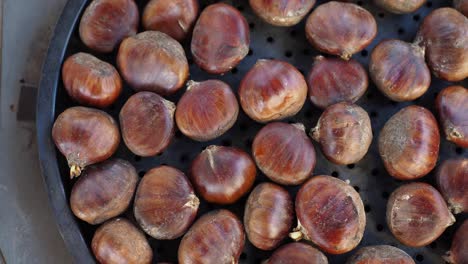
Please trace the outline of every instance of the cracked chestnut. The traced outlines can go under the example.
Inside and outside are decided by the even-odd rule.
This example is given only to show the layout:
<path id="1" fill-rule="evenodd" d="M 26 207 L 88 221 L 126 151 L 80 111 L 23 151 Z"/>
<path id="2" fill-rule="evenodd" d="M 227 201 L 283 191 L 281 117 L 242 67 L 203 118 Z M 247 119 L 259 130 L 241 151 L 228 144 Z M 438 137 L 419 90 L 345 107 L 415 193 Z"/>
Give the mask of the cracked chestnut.
<path id="1" fill-rule="evenodd" d="M 264 264 L 294 264 L 303 263 L 324 264 L 328 264 L 327 257 L 323 253 L 311 246 L 304 243 L 295 242 L 286 244 L 275 250 L 269 259 Z"/>
<path id="2" fill-rule="evenodd" d="M 354 255 L 349 258 L 346 264 L 366 264 L 370 263 L 375 264 L 388 264 L 392 263 L 399 264 L 415 264 L 414 260 L 404 251 L 398 248 L 392 246 L 384 245 L 379 245 L 375 246 L 369 246 L 360 248 Z"/>
<path id="3" fill-rule="evenodd" d="M 305 1 L 301 0 L 284 0 L 276 1 L 254 0 L 249 0 L 250 5 L 255 14 L 268 23 L 277 26 L 292 26 L 298 24 L 307 14 L 312 8 L 315 4 L 316 0 L 309 0 Z"/>
<path id="4" fill-rule="evenodd" d="M 468 97 L 468 89 L 461 86 L 451 86 L 442 90 L 438 95 L 436 99 L 436 106 L 439 116 L 441 126 L 445 133 L 447 140 L 452 142 L 461 147 L 468 148 Z"/>
<path id="5" fill-rule="evenodd" d="M 436 177 L 438 188 L 448 204 L 453 214 L 464 213 L 468 213 L 468 193 L 466 189 L 468 185 L 468 158 L 463 159 L 457 159 L 447 160 L 443 162 L 440 166 L 438 171 Z"/>

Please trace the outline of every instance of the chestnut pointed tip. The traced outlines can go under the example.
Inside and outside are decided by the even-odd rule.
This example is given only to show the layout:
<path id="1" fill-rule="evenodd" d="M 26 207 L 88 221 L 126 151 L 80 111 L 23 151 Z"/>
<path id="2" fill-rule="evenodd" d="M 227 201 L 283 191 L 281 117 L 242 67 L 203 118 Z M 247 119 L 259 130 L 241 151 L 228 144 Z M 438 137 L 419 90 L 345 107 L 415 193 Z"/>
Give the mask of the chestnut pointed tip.
<path id="1" fill-rule="evenodd" d="M 309 135 L 314 141 L 319 142 L 320 138 L 320 132 L 319 134 L 320 128 L 318 124 L 317 126 L 311 129 L 309 133 Z"/>
<path id="2" fill-rule="evenodd" d="M 446 262 L 451 264 L 455 263 L 454 260 L 453 256 L 451 252 L 452 251 L 447 251 L 442 257 L 445 262 L 446 260 Z"/>
<path id="3" fill-rule="evenodd" d="M 191 194 L 189 197 L 188 201 L 187 202 L 184 206 L 185 207 L 194 208 L 198 208 L 200 204 L 200 200 L 199 199 L 195 194 Z"/>
<path id="4" fill-rule="evenodd" d="M 297 230 L 298 231 L 294 231 L 290 233 L 289 232 L 289 237 L 296 242 L 297 242 L 303 239 L 303 233 L 301 231 Z"/>
<path id="5" fill-rule="evenodd" d="M 81 175 L 82 169 L 81 167 L 75 164 L 72 164 L 70 167 L 70 179 L 73 179 L 79 177 Z"/>
<path id="6" fill-rule="evenodd" d="M 305 131 L 306 129 L 304 124 L 302 123 L 295 123 L 291 125 L 302 131 L 305 133 Z"/>
<path id="7" fill-rule="evenodd" d="M 186 85 L 187 87 L 186 91 L 187 90 L 188 91 L 190 90 L 195 86 L 199 84 L 200 83 L 193 80 L 189 80 Z"/>

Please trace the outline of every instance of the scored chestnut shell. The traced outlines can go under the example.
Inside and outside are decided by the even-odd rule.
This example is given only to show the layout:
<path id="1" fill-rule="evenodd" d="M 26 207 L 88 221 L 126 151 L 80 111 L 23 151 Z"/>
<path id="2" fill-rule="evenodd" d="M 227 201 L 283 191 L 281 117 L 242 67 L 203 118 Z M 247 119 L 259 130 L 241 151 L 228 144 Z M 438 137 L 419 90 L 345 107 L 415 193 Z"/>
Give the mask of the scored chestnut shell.
<path id="1" fill-rule="evenodd" d="M 301 124 L 291 124 L 277 122 L 266 125 L 258 132 L 254 139 L 252 147 L 252 153 L 257 165 L 266 176 L 275 182 L 285 185 L 299 185 L 311 176 L 316 162 L 316 154 L 312 143 L 307 136 L 305 132 L 305 127 Z"/>
<path id="2" fill-rule="evenodd" d="M 56 146 L 62 154 L 66 157 L 70 170 L 70 178 L 78 177 L 86 166 L 103 161 L 112 156 L 117 149 L 120 142 L 120 135 L 118 127 L 114 119 L 106 113 L 100 110 L 84 107 L 72 107 L 67 109 L 58 116 L 52 128 L 52 137 Z"/>
<path id="3" fill-rule="evenodd" d="M 425 48 L 426 60 L 434 75 L 442 79 L 449 81 L 460 81 L 468 77 L 468 18 L 453 8 L 440 8 L 431 12 L 423 21 L 417 34 L 415 42 Z"/>
<path id="4" fill-rule="evenodd" d="M 454 8 L 458 10 L 460 12 L 466 16 L 468 16 L 468 0 L 454 0 L 453 3 Z"/>
<path id="5" fill-rule="evenodd" d="M 187 233 L 183 237 L 178 250 L 178 260 L 180 264 L 197 263 L 208 263 L 227 264 L 238 263 L 241 254 L 244 247 L 245 237 L 242 224 L 234 214 L 227 210 L 222 209 L 207 213 L 197 220 Z"/>
<path id="6" fill-rule="evenodd" d="M 208 72 L 214 74 L 222 74 L 232 69 L 248 54 L 250 42 L 250 34 L 248 25 L 246 20 L 240 12 L 230 5 L 222 3 L 216 3 L 205 8 L 200 15 L 194 27 L 191 45 L 191 50 L 195 62 L 199 67 Z"/>
<path id="7" fill-rule="evenodd" d="M 425 0 L 374 0 L 375 3 L 383 8 L 388 11 L 397 14 L 405 14 L 414 12 L 422 6 L 427 1 Z"/>
<path id="8" fill-rule="evenodd" d="M 124 40 L 120 46 L 117 56 L 117 65 L 123 77 L 132 87 L 135 91 L 149 91 L 164 95 L 169 95 L 175 93 L 183 86 L 187 79 L 189 74 L 189 68 L 187 59 L 183 48 L 179 42 L 164 33 L 156 31 L 146 31 Z"/>
<path id="9" fill-rule="evenodd" d="M 137 221 L 143 230 L 149 235 L 157 239 L 166 240 L 178 238 L 183 235 L 190 226 L 195 218 L 199 205 L 199 199 L 195 194 L 191 185 L 185 174 L 177 169 L 167 166 L 159 166 L 148 171 L 141 180 L 136 193 L 134 204 L 134 214 Z"/>
<path id="10" fill-rule="evenodd" d="M 448 263 L 459 264 L 463 264 L 468 263 L 468 238 L 467 240 L 468 234 L 468 220 L 465 220 L 461 226 L 457 230 L 453 238 L 451 248 L 449 252 L 447 252 L 447 256 L 444 256 L 444 258 Z"/>
<path id="11" fill-rule="evenodd" d="M 438 158 L 440 141 L 440 136 L 437 123 L 431 112 L 423 107 L 412 105 L 402 109 L 389 119 L 381 131 L 379 137 L 378 146 L 380 155 L 389 174 L 394 177 L 401 180 L 413 180 L 427 175 L 435 166 Z"/>
<path id="12" fill-rule="evenodd" d="M 445 133 L 447 140 L 452 142 L 461 147 L 468 148 L 468 97 L 468 89 L 461 86 L 451 86 L 442 90 L 438 95 L 436 101 L 436 107 L 439 114 L 440 122 L 441 126 Z"/>
<path id="13" fill-rule="evenodd" d="M 307 181 L 299 190 L 296 197 L 295 208 L 298 221 L 298 227 L 289 236 L 295 240 L 305 239 L 312 242 L 325 252 L 332 254 L 340 254 L 348 252 L 355 248 L 361 241 L 365 229 L 366 219 L 363 202 L 355 189 L 345 182 L 330 176 L 320 175 L 322 176 L 316 176 Z"/>
<path id="14" fill-rule="evenodd" d="M 289 63 L 277 60 L 268 60 L 260 59 L 245 76 L 242 80 L 238 91 L 242 108 L 248 116 L 258 122 L 264 123 L 293 116 L 301 110 L 305 102 L 307 95 L 307 84 L 301 73 L 293 66 Z"/>
<path id="15" fill-rule="evenodd" d="M 335 163 L 345 165 L 355 163 L 361 160 L 366 154 L 371 144 L 373 136 L 370 119 L 366 111 L 360 107 L 354 104 L 346 102 L 342 102 L 328 107 L 321 116 L 316 127 L 311 130 L 311 137 L 319 143 L 324 154 L 329 160 Z"/>
<path id="16" fill-rule="evenodd" d="M 134 154 L 145 157 L 157 155 L 166 149 L 173 137 L 174 133 L 174 119 L 175 105 L 171 102 L 154 93 L 148 92 L 140 92 L 131 96 L 124 105 L 121 110 L 119 115 L 123 139 L 126 145 Z"/>
<path id="17" fill-rule="evenodd" d="M 468 213 L 468 193 L 466 189 L 468 185 L 468 157 L 463 159 L 459 159 L 447 160 L 441 164 L 436 176 L 438 187 L 441 193 L 445 199 L 451 209 L 452 213 L 456 214 L 464 212 L 464 213 Z"/>
<path id="18" fill-rule="evenodd" d="M 179 129 L 183 134 L 197 141 L 206 141 L 214 139 L 228 131 L 236 122 L 239 110 L 239 106 L 236 98 L 229 85 L 219 80 L 209 80 L 198 83 L 193 81 L 188 81 L 187 90 L 178 102 L 175 117 L 176 122 Z"/>
<path id="19" fill-rule="evenodd" d="M 284 0 L 276 1 L 254 0 L 249 0 L 250 5 L 255 14 L 261 18 L 268 23 L 277 26 L 292 26 L 298 24 L 307 14 L 312 8 L 315 4 L 316 0 L 309 0 L 305 1 L 301 0 Z"/>
<path id="20" fill-rule="evenodd" d="M 138 9 L 137 6 L 133 0 L 93 0 L 85 10 L 80 22 L 79 29 L 80 38 L 86 46 L 96 51 L 105 53 L 112 52 L 124 38 L 137 34 L 139 19 Z"/>
<path id="21" fill-rule="evenodd" d="M 366 91 L 368 87 L 368 76 L 366 71 L 362 65 L 355 60 L 351 59 L 347 61 L 337 58 L 326 58 L 320 55 L 315 58 L 312 70 L 310 72 L 307 79 L 309 90 L 309 98 L 314 105 L 322 109 L 339 102 L 346 101 L 353 103 L 357 101 Z"/>
<path id="22" fill-rule="evenodd" d="M 294 211 L 293 210 L 293 203 L 290 195 L 285 189 L 275 184 L 266 182 L 256 186 L 249 196 L 245 208 L 244 219 L 244 223 L 247 236 L 250 242 L 256 247 L 263 250 L 271 250 L 278 246 L 281 241 L 288 236 L 292 224 Z"/>
<path id="23" fill-rule="evenodd" d="M 295 242 L 293 243 L 289 243 L 280 247 L 280 248 L 273 252 L 272 256 L 264 264 L 296 264 L 303 263 L 324 264 L 328 264 L 327 257 L 323 253 L 311 246 L 303 243 Z"/>
<path id="24" fill-rule="evenodd" d="M 116 218 L 105 223 L 97 229 L 93 237 L 91 245 L 92 250 L 98 262 L 105 264 L 131 263 L 142 264 L 148 264 L 152 262 L 153 256 L 153 252 L 144 234 L 130 222 L 123 218 Z"/>
<path id="25" fill-rule="evenodd" d="M 64 62 L 62 70 L 62 77 L 65 88 L 70 97 L 81 104 L 102 108 L 109 106 L 116 101 L 122 90 L 122 81 L 119 74 L 114 66 L 97 58 L 90 54 L 80 52 L 69 57 Z"/>
<path id="26" fill-rule="evenodd" d="M 114 159 L 90 166 L 83 174 L 73 186 L 70 197 L 70 206 L 75 216 L 91 224 L 99 224 L 111 218 L 119 215 L 127 209 L 130 203 L 134 193 L 138 179 L 137 173 L 135 169 L 129 162 L 119 159 Z"/>
<path id="27" fill-rule="evenodd" d="M 190 32 L 196 20 L 199 8 L 198 0 L 151 0 L 145 7 L 142 17 L 142 21 L 143 27 L 147 30 L 159 31 L 164 33 L 179 41 L 184 40 Z"/>
<path id="28" fill-rule="evenodd" d="M 403 244 L 410 247 L 420 247 L 428 245 L 439 237 L 447 227 L 451 225 L 455 222 L 455 218 L 450 212 L 441 194 L 434 188 L 430 185 L 425 183 L 416 182 L 403 185 L 395 190 L 391 195 L 387 204 L 387 210 L 386 215 L 387 219 L 387 223 L 393 235 Z"/>
<path id="29" fill-rule="evenodd" d="M 370 75 L 374 82 L 381 92 L 389 98 L 395 101 L 409 101 L 417 99 L 427 91 L 431 82 L 431 73 L 424 60 L 424 49 L 417 45 L 408 43 L 400 40 L 392 39 L 383 41 L 376 46 L 372 52 L 370 59 L 370 63 L 369 67 Z"/>
<path id="30" fill-rule="evenodd" d="M 392 246 L 386 245 L 379 245 L 375 246 L 369 246 L 360 248 L 354 255 L 349 258 L 346 264 L 366 264 L 370 263 L 375 264 L 389 264 L 393 263 L 398 264 L 415 264 L 414 260 L 404 251 L 398 248 Z"/>
<path id="31" fill-rule="evenodd" d="M 373 15 L 363 8 L 355 4 L 330 1 L 330 2 L 320 5 L 313 11 L 307 20 L 306 25 L 306 36 L 309 42 L 317 49 L 322 52 L 339 56 L 347 61 L 353 54 L 362 50 L 372 42 L 377 33 L 377 25 Z"/>

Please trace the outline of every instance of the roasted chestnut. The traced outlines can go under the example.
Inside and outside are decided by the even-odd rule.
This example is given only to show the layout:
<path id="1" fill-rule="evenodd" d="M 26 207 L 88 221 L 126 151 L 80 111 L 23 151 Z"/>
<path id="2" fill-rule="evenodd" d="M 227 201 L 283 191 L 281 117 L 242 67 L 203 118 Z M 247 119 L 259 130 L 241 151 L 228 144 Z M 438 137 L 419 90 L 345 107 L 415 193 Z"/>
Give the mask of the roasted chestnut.
<path id="1" fill-rule="evenodd" d="M 188 78 L 189 72 L 188 62 L 182 46 L 175 40 L 164 33 L 156 31 L 146 31 L 125 39 L 120 46 L 117 57 L 117 65 L 124 79 L 137 91 L 148 91 L 155 92 L 162 95 L 169 95 L 174 93 L 182 87 Z"/>
<path id="2" fill-rule="evenodd" d="M 327 257 L 323 253 L 311 246 L 303 243 L 295 242 L 284 245 L 275 251 L 274 251 L 270 258 L 264 264 L 296 264 L 303 263 L 324 264 L 328 264 Z"/>
<path id="3" fill-rule="evenodd" d="M 52 137 L 57 148 L 66 157 L 70 170 L 70 178 L 78 177 L 86 166 L 103 161 L 112 156 L 117 149 L 120 142 L 120 134 L 117 124 L 111 116 L 100 110 L 84 107 L 72 107 L 67 109 L 57 117 L 52 129 Z"/>
<path id="4" fill-rule="evenodd" d="M 320 143 L 322 151 L 327 159 L 337 164 L 345 165 L 355 163 L 361 160 L 366 154 L 371 144 L 373 136 L 370 119 L 366 111 L 360 107 L 354 104 L 346 102 L 341 102 L 328 107 L 321 116 L 316 127 L 311 130 L 311 137 L 315 140 Z"/>
<path id="5" fill-rule="evenodd" d="M 372 42 L 377 33 L 377 25 L 373 15 L 363 8 L 353 3 L 345 3 L 334 1 L 320 5 L 313 11 L 307 20 L 306 25 L 306 36 L 309 42 L 317 49 L 322 52 L 339 56 L 346 60 L 350 59 L 353 54 L 362 50 Z"/>
<path id="6" fill-rule="evenodd" d="M 135 35 L 137 32 L 139 20 L 138 8 L 133 0 L 93 0 L 85 10 L 80 22 L 79 29 L 80 37 L 84 44 L 95 51 L 107 53 L 113 51 L 123 39 L 129 36 Z"/>
<path id="7" fill-rule="evenodd" d="M 117 216 L 124 212 L 129 206 L 135 190 L 138 178 L 136 170 L 129 162 L 119 159 L 106 161 L 89 167 L 73 186 L 70 198 L 70 206 L 75 216 L 91 224 L 99 224 L 109 219 Z"/>
<path id="8" fill-rule="evenodd" d="M 436 105 L 439 115 L 441 126 L 445 133 L 447 140 L 452 142 L 461 147 L 468 148 L 468 97 L 468 89 L 461 86 L 451 86 L 442 90 L 438 95 L 436 101 Z"/>
<path id="9" fill-rule="evenodd" d="M 370 75 L 376 85 L 383 94 L 395 101 L 410 101 L 418 98 L 424 94 L 429 88 L 431 81 L 431 76 L 430 71 L 425 62 L 424 57 L 424 49 L 417 45 L 404 42 L 400 40 L 393 39 L 386 40 L 378 44 L 374 49 L 371 54 L 369 67 Z"/>
<path id="10" fill-rule="evenodd" d="M 157 155 L 167 148 L 174 135 L 174 119 L 175 105 L 171 102 L 154 93 L 148 92 L 139 92 L 130 97 L 121 109 L 119 117 L 122 132 L 122 136 L 126 145 L 134 154 L 145 157 Z"/>
<path id="11" fill-rule="evenodd" d="M 468 234 L 468 220 L 465 220 L 461 226 L 457 230 L 453 238 L 451 248 L 449 252 L 447 252 L 447 256 L 444 257 L 448 263 L 457 264 L 463 264 L 468 263 L 468 238 L 467 240 Z"/>
<path id="12" fill-rule="evenodd" d="M 431 12 L 423 21 L 417 34 L 415 42 L 424 47 L 427 61 L 429 66 L 434 74 L 440 78 L 449 81 L 460 81 L 468 77 L 468 18 L 453 8 L 440 8 Z"/>
<path id="13" fill-rule="evenodd" d="M 275 184 L 267 182 L 257 185 L 250 195 L 245 206 L 244 223 L 247 236 L 250 242 L 256 247 L 263 250 L 270 250 L 276 248 L 283 239 L 287 237 L 292 225 L 294 211 L 292 200 L 287 190 Z"/>
<path id="14" fill-rule="evenodd" d="M 352 186 L 341 180 L 330 176 L 316 176 L 307 181 L 299 190 L 296 197 L 295 208 L 298 221 L 298 226 L 294 232 L 290 233 L 290 237 L 296 241 L 303 239 L 311 241 L 322 250 L 331 254 L 340 254 L 348 252 L 355 248 L 361 241 L 365 229 L 366 219 L 363 203 L 359 195 Z"/>
<path id="15" fill-rule="evenodd" d="M 468 16 L 468 1 L 466 0 L 453 0 L 454 8 L 458 10 L 460 12 L 466 16 Z"/>
<path id="16" fill-rule="evenodd" d="M 355 60 L 351 59 L 347 61 L 337 58 L 326 58 L 320 55 L 315 58 L 313 67 L 308 76 L 309 98 L 314 105 L 322 109 L 339 102 L 346 101 L 353 103 L 357 101 L 366 91 L 368 87 L 368 76 L 366 71 L 360 63 Z"/>
<path id="17" fill-rule="evenodd" d="M 404 264 L 415 264 L 414 260 L 404 251 L 398 248 L 392 246 L 384 245 L 379 245 L 375 246 L 369 246 L 360 248 L 351 258 L 349 258 L 346 264 L 366 264 L 370 263 L 375 264 L 389 264 L 393 263 Z"/>
<path id="18" fill-rule="evenodd" d="M 441 194 L 434 188 L 430 185 L 425 183 L 413 182 L 402 186 L 396 189 L 391 195 L 388 202 L 386 215 L 387 217 L 387 223 L 393 235 L 402 243 L 407 246 L 414 247 L 420 247 L 428 245 L 439 237 L 447 227 L 451 225 L 455 222 L 455 218 L 450 212 Z"/>
<path id="19" fill-rule="evenodd" d="M 178 103 L 175 118 L 179 130 L 185 135 L 197 141 L 206 141 L 214 139 L 228 131 L 236 122 L 239 110 L 239 106 L 236 98 L 229 85 L 219 80 L 209 80 L 198 83 L 193 81 L 188 81 L 187 90 Z"/>
<path id="20" fill-rule="evenodd" d="M 466 189 L 468 185 L 468 157 L 463 159 L 459 159 L 447 160 L 441 164 L 436 177 L 439 190 L 445 199 L 451 209 L 452 213 L 456 214 L 464 212 L 464 213 L 468 213 L 468 193 Z"/>
<path id="21" fill-rule="evenodd" d="M 438 158 L 440 141 L 440 136 L 437 123 L 431 112 L 423 107 L 413 105 L 404 108 L 391 117 L 380 132 L 378 146 L 380 155 L 389 174 L 394 177 L 401 180 L 413 180 L 427 175 L 435 166 Z"/>
<path id="22" fill-rule="evenodd" d="M 255 14 L 261 18 L 268 23 L 277 26 L 292 26 L 298 24 L 306 15 L 310 11 L 314 5 L 316 1 L 314 0 L 302 1 L 304 0 L 284 0 L 276 1 L 254 0 L 249 0 L 250 5 Z"/>
<path id="23" fill-rule="evenodd" d="M 141 227 L 146 233 L 155 238 L 165 240 L 178 238 L 183 235 L 190 226 L 195 218 L 199 205 L 199 200 L 195 194 L 191 185 L 184 173 L 174 168 L 167 166 L 161 166 L 152 169 L 144 175 L 137 189 L 134 204 L 134 214 L 137 221 Z"/>
<path id="24" fill-rule="evenodd" d="M 209 73 L 220 74 L 227 72 L 233 68 L 248 54 L 250 42 L 250 34 L 248 25 L 246 20 L 238 10 L 228 4 L 220 3 L 216 3 L 205 8 L 200 15 L 194 27 L 191 45 L 191 50 L 196 64 Z"/>
<path id="25" fill-rule="evenodd" d="M 244 247 L 245 237 L 242 224 L 234 214 L 227 210 L 221 209 L 206 214 L 196 221 L 190 229 L 184 236 L 180 244 L 178 251 L 178 260 L 180 264 L 195 263 L 207 263 L 228 264 L 237 263 Z"/>
<path id="26" fill-rule="evenodd" d="M 123 218 L 116 218 L 105 223 L 97 229 L 93 237 L 91 245 L 93 253 L 99 263 L 108 264 L 130 263 L 143 264 L 148 264 L 152 262 L 153 254 L 152 250 L 148 242 L 143 233 L 127 220 Z"/>
<path id="27" fill-rule="evenodd" d="M 422 6 L 426 1 L 427 0 L 374 0 L 375 3 L 383 8 L 388 11 L 397 14 L 405 14 L 414 12 Z"/>
<path id="28" fill-rule="evenodd" d="M 179 41 L 183 41 L 190 32 L 197 17 L 199 6 L 197 0 L 151 0 L 145 7 L 142 18 L 143 27 L 147 30 L 159 31 L 164 33 Z"/>
<path id="29" fill-rule="evenodd" d="M 301 124 L 290 124 L 278 122 L 274 122 L 267 125 L 260 130 L 255 137 L 253 142 L 252 149 L 253 156 L 260 170 L 269 178 L 275 182 L 285 185 L 299 185 L 311 176 L 316 162 L 316 154 L 312 143 L 307 136 L 305 132 L 305 127 Z"/>
<path id="30" fill-rule="evenodd" d="M 260 59 L 245 76 L 242 80 L 238 91 L 241 105 L 245 113 L 251 118 L 258 122 L 264 123 L 293 116 L 299 112 L 304 105 L 307 95 L 307 84 L 301 73 L 293 66 L 286 62 L 275 60 L 266 60 Z"/>
<path id="31" fill-rule="evenodd" d="M 256 175 L 256 169 L 255 164 L 248 154 L 237 148 L 212 145 L 208 147 L 196 157 L 191 166 L 190 178 L 196 190 L 206 201 L 219 204 L 231 204 L 235 202 L 252 188 Z"/>

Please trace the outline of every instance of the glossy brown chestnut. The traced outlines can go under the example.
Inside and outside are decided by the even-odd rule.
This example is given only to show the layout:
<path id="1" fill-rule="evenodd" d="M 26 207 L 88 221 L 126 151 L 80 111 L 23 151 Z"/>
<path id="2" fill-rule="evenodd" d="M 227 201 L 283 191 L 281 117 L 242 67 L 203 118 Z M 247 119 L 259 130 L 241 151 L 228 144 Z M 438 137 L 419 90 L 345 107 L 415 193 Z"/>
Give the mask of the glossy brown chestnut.
<path id="1" fill-rule="evenodd" d="M 355 60 L 351 59 L 347 61 L 337 58 L 326 58 L 322 56 L 316 56 L 313 67 L 308 76 L 309 98 L 314 105 L 322 109 L 339 102 L 346 101 L 354 103 L 365 93 L 368 87 L 368 76 L 366 71 L 362 65 Z"/>
<path id="2" fill-rule="evenodd" d="M 277 26 L 292 26 L 298 24 L 306 15 L 310 11 L 314 5 L 316 1 L 314 0 L 309 0 L 305 1 L 301 0 L 284 0 L 276 1 L 254 0 L 249 0 L 250 5 L 255 14 L 261 18 L 268 23 Z"/>
<path id="3" fill-rule="evenodd" d="M 382 93 L 394 101 L 409 101 L 417 99 L 427 91 L 431 82 L 431 73 L 424 60 L 424 49 L 417 45 L 408 43 L 400 40 L 393 39 L 383 41 L 376 46 L 372 52 L 370 59 L 369 69 L 371 78 Z"/>
<path id="4" fill-rule="evenodd" d="M 216 3 L 205 8 L 200 15 L 194 27 L 191 45 L 191 51 L 193 55 L 195 63 L 207 72 L 215 74 L 222 74 L 232 69 L 248 54 L 250 42 L 250 34 L 248 25 L 246 20 L 240 12 L 232 6 L 222 3 Z"/>
<path id="5" fill-rule="evenodd" d="M 413 182 L 402 186 L 396 189 L 391 195 L 387 204 L 387 223 L 392 233 L 399 241 L 407 246 L 414 247 L 420 247 L 428 245 L 440 236 L 448 226 L 452 225 L 455 221 L 454 217 L 450 212 L 441 194 L 434 188 L 430 185 L 425 183 Z"/>
<path id="6" fill-rule="evenodd" d="M 379 152 L 385 167 L 389 174 L 394 177 L 401 180 L 413 180 L 427 175 L 435 166 L 438 158 L 440 141 L 440 136 L 437 123 L 431 112 L 423 107 L 413 105 L 404 108 L 391 117 L 380 132 L 378 144 Z"/>
<path id="7" fill-rule="evenodd" d="M 208 202 L 219 204 L 231 204 L 235 202 L 250 190 L 254 183 L 256 175 L 256 167 L 254 162 L 248 154 L 241 150 L 233 147 L 228 147 L 211 145 L 204 150 L 196 157 L 191 166 L 190 178 L 197 192 Z"/>
<path id="8" fill-rule="evenodd" d="M 452 81 L 460 81 L 468 77 L 468 19 L 464 15 L 452 8 L 440 8 L 431 12 L 423 21 L 417 34 L 415 42 L 425 48 L 426 60 L 434 75 L 445 80 Z"/>
<path id="9" fill-rule="evenodd" d="M 422 6 L 426 1 L 427 0 L 374 0 L 375 3 L 383 8 L 388 11 L 397 14 L 405 14 L 414 12 Z"/>
<path id="10" fill-rule="evenodd" d="M 107 53 L 113 51 L 124 38 L 137 34 L 139 19 L 138 9 L 137 6 L 133 0 L 93 0 L 85 10 L 80 22 L 79 29 L 80 37 L 84 44 L 95 51 Z"/>
<path id="11" fill-rule="evenodd" d="M 454 8 L 458 10 L 460 12 L 466 16 L 468 16 L 468 0 L 453 0 Z"/>
<path id="12" fill-rule="evenodd" d="M 466 189 L 468 185 L 468 157 L 463 159 L 459 159 L 447 160 L 442 163 L 440 167 L 436 176 L 438 187 L 441 193 L 445 199 L 451 209 L 452 213 L 456 214 L 464 212 L 464 213 L 468 213 L 468 193 Z"/>
<path id="13" fill-rule="evenodd" d="M 164 33 L 179 41 L 184 40 L 190 32 L 198 15 L 199 5 L 197 0 L 151 0 L 145 7 L 142 18 L 143 27 L 147 30 L 159 31 Z"/>
<path id="14" fill-rule="evenodd" d="M 244 247 L 245 237 L 242 224 L 236 216 L 227 210 L 221 209 L 206 214 L 199 218 L 184 236 L 180 244 L 178 251 L 178 260 L 180 264 L 197 263 L 207 263 L 228 264 L 237 263 Z"/>
<path id="15" fill-rule="evenodd" d="M 122 81 L 116 69 L 109 63 L 102 61 L 90 54 L 84 53 L 78 53 L 71 56 L 65 60 L 62 70 L 62 77 L 65 88 L 70 97 L 81 104 L 102 108 L 106 107 L 115 102 L 122 91 Z"/>
<path id="16" fill-rule="evenodd" d="M 366 111 L 360 107 L 354 104 L 346 102 L 342 102 L 328 107 L 321 116 L 316 127 L 311 130 L 311 137 L 316 141 L 320 143 L 322 151 L 327 158 L 334 163 L 343 165 L 355 163 L 361 160 L 366 154 L 371 144 L 373 136 L 370 119 Z"/>
<path id="17" fill-rule="evenodd" d="M 468 148 L 468 89 L 461 86 L 451 86 L 442 90 L 438 95 L 436 102 L 436 107 L 439 114 L 440 122 L 441 126 L 445 133 L 446 139 L 461 147 Z"/>
<path id="18" fill-rule="evenodd" d="M 307 84 L 301 73 L 293 66 L 286 62 L 275 60 L 266 60 L 260 59 L 245 76 L 242 80 L 239 89 L 240 102 L 243 109 L 248 116 L 258 122 L 264 123 L 293 116 L 299 112 L 304 105 L 307 95 Z"/>
<path id="19" fill-rule="evenodd" d="M 171 102 L 154 93 L 148 92 L 140 92 L 131 96 L 121 109 L 119 117 L 122 132 L 122 136 L 126 145 L 134 154 L 145 157 L 157 155 L 166 149 L 173 137 L 174 133 L 174 119 L 175 105 Z"/>
<path id="20" fill-rule="evenodd" d="M 94 254 L 98 262 L 104 264 L 122 264 L 127 263 L 144 264 L 148 264 L 152 262 L 153 254 L 152 250 L 148 242 L 143 233 L 127 220 L 123 218 L 117 218 L 107 222 L 98 228 L 93 237 L 91 246 Z"/>
<path id="21" fill-rule="evenodd" d="M 444 258 L 448 263 L 457 264 L 463 264 L 468 263 L 468 238 L 467 240 L 468 234 L 468 220 L 465 220 L 461 226 L 457 230 L 453 238 L 451 248 L 449 252 L 447 252 L 447 256 L 444 256 Z"/>
<path id="22" fill-rule="evenodd" d="M 326 257 L 323 253 L 311 246 L 303 243 L 296 242 L 285 245 L 274 251 L 270 258 L 264 264 L 297 264 L 301 263 L 324 264 L 328 264 L 328 261 Z"/>
<path id="23" fill-rule="evenodd" d="M 183 134 L 197 141 L 206 141 L 214 139 L 228 131 L 236 122 L 239 110 L 239 106 L 236 98 L 229 85 L 219 80 L 209 80 L 198 83 L 193 81 L 188 81 L 187 90 L 178 102 L 175 117 L 176 122 L 179 129 Z"/>
<path id="24" fill-rule="evenodd" d="M 330 1 L 330 2 L 320 5 L 313 11 L 307 20 L 306 25 L 306 37 L 313 46 L 320 51 L 330 54 L 339 56 L 347 61 L 353 54 L 362 50 L 370 44 L 377 34 L 377 25 L 373 15 L 363 8 L 355 4 Z"/>
<path id="25" fill-rule="evenodd" d="M 295 240 L 305 239 L 311 241 L 322 250 L 331 254 L 340 254 L 348 252 L 355 248 L 361 241 L 365 229 L 366 219 L 363 203 L 359 195 L 352 186 L 343 181 L 330 176 L 326 176 L 322 175 L 313 177 L 302 186 L 296 196 L 295 208 L 298 221 L 298 227 L 289 236 Z"/>
<path id="26" fill-rule="evenodd" d="M 290 124 L 278 122 L 274 122 L 267 125 L 261 129 L 255 137 L 253 142 L 252 149 L 253 156 L 260 170 L 268 177 L 275 182 L 285 185 L 299 185 L 311 176 L 316 162 L 316 154 L 312 143 L 305 133 L 305 127 L 301 124 Z"/>
<path id="27" fill-rule="evenodd" d="M 70 170 L 70 178 L 78 177 L 86 166 L 103 161 L 112 156 L 117 149 L 120 142 L 120 135 L 118 127 L 114 119 L 106 113 L 100 110 L 84 107 L 72 107 L 67 109 L 57 117 L 52 129 L 52 137 L 56 146 L 62 154 L 66 157 Z"/>
<path id="28" fill-rule="evenodd" d="M 138 178 L 136 170 L 129 162 L 119 159 L 114 159 L 90 166 L 83 174 L 73 186 L 70 198 L 70 206 L 75 216 L 82 220 L 94 225 L 99 224 L 109 219 L 117 216 L 124 212 L 129 206 L 135 190 Z"/>
<path id="29" fill-rule="evenodd" d="M 360 248 L 351 258 L 349 258 L 346 264 L 384 264 L 415 264 L 414 260 L 404 251 L 398 248 L 392 246 L 384 245 L 378 245 L 376 246 L 369 246 Z"/>
<path id="30" fill-rule="evenodd" d="M 287 237 L 292 225 L 294 211 L 292 200 L 287 190 L 275 184 L 266 182 L 256 186 L 249 196 L 245 208 L 244 219 L 244 223 L 247 236 L 250 242 L 256 247 L 263 250 L 271 250 L 277 247 L 282 240 Z"/>
<path id="31" fill-rule="evenodd" d="M 134 205 L 134 214 L 137 221 L 146 233 L 155 238 L 165 240 L 178 238 L 184 234 L 193 222 L 197 213 L 199 205 L 199 199 L 195 194 L 191 185 L 184 173 L 174 168 L 167 166 L 161 166 L 152 169 L 145 174 L 140 183 L 137 189 Z"/>
<path id="32" fill-rule="evenodd" d="M 189 72 L 188 62 L 182 46 L 175 40 L 164 33 L 156 31 L 146 31 L 124 40 L 120 46 L 117 57 L 117 65 L 124 79 L 137 91 L 148 91 L 155 92 L 162 95 L 169 95 L 174 93 L 182 87 L 188 78 Z"/>

